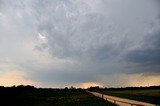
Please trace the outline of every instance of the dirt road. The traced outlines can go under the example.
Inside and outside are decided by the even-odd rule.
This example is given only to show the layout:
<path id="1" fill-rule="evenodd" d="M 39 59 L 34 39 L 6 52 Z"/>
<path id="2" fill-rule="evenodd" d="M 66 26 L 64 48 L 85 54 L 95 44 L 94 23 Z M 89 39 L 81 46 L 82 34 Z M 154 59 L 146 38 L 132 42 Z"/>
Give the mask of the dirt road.
<path id="1" fill-rule="evenodd" d="M 116 97 L 111 96 L 102 94 L 101 93 L 86 91 L 96 96 L 104 99 L 108 101 L 116 104 L 120 106 L 156 106 L 156 105 L 148 103 L 138 101 L 127 99 Z"/>

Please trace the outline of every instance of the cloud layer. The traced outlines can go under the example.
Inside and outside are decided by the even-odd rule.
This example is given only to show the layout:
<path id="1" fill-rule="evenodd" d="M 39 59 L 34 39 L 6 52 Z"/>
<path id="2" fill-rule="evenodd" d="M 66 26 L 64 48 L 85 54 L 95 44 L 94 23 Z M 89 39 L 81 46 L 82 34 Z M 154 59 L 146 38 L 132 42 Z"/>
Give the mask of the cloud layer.
<path id="1" fill-rule="evenodd" d="M 43 0 L 36 1 L 32 0 L 0 0 L 0 50 L 0 61 L 1 71 L 16 69 L 20 70 L 27 75 L 28 78 L 34 82 L 40 82 L 44 86 L 65 86 L 66 84 L 73 85 L 78 83 L 83 85 L 86 84 L 97 84 L 105 86 L 116 86 L 113 80 L 112 76 L 120 76 L 115 80 L 118 80 L 117 86 L 120 86 L 120 82 L 125 83 L 121 86 L 127 86 L 127 79 L 123 79 L 124 74 L 134 75 L 141 74 L 146 76 L 152 76 L 156 74 L 160 75 L 160 31 L 160 21 L 159 6 L 160 4 L 158 0 L 153 1 L 147 0 L 122 0 L 97 0 L 52 0 L 54 1 L 47 0 L 43 1 Z M 159 77 L 154 76 L 158 79 Z"/>

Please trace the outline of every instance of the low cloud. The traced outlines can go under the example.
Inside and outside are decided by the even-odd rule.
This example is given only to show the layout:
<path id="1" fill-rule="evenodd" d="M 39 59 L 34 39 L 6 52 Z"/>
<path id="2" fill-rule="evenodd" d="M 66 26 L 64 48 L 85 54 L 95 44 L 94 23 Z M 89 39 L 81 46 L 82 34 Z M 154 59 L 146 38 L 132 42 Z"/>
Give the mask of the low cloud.
<path id="1" fill-rule="evenodd" d="M 30 80 L 25 77 L 27 77 L 25 73 L 21 71 L 6 71 L 4 72 L 0 72 L 0 85 L 6 86 L 21 85 L 21 84 L 24 85 L 37 85 L 35 86 L 39 85 L 37 84 L 33 81 Z"/>
<path id="2" fill-rule="evenodd" d="M 136 64 L 136 67 L 140 68 L 142 70 L 139 72 L 143 72 L 143 69 L 144 70 L 144 72 L 147 72 L 149 71 L 149 73 L 159 73 L 160 71 L 159 72 L 160 64 L 160 59 L 159 55 L 160 51 L 160 32 L 156 32 L 156 33 L 149 36 L 144 39 L 145 40 L 143 44 L 139 46 L 139 47 L 129 51 L 128 53 L 127 51 L 126 57 L 125 57 L 128 62 L 131 62 Z M 144 69 L 143 68 L 144 67 L 145 67 Z"/>
<path id="3" fill-rule="evenodd" d="M 101 0 L 97 1 L 93 0 L 56 0 L 52 1 L 48 0 L 43 1 L 23 0 L 17 0 L 13 1 L 7 0 L 0 0 L 0 50 L 0 66 L 4 66 L 0 69 L 1 73 L 10 68 L 12 74 L 13 69 L 22 70 L 26 74 L 28 79 L 34 82 L 40 82 L 42 86 L 46 85 L 47 86 L 53 85 L 54 86 L 64 86 L 72 84 L 78 86 L 76 83 L 81 85 L 86 84 L 99 84 L 105 86 L 124 86 L 128 84 L 127 79 L 123 79 L 122 73 L 126 75 L 128 74 L 133 75 L 138 73 L 149 76 L 155 75 L 155 73 L 159 75 L 160 63 L 160 49 L 160 43 L 159 31 L 160 27 L 159 1 L 141 0 L 126 0 L 122 1 L 112 0 Z M 111 84 L 113 83 L 108 84 L 105 82 L 111 81 L 114 76 L 119 74 L 122 75 L 117 78 L 117 83 Z M 5 61 L 11 62 L 7 66 Z M 108 80 L 104 78 L 108 76 Z"/>

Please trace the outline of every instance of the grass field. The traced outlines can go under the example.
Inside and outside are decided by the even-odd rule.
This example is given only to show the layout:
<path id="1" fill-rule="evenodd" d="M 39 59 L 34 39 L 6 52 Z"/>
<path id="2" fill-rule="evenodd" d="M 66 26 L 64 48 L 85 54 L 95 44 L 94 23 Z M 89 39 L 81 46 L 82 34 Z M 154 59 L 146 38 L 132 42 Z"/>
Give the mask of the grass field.
<path id="1" fill-rule="evenodd" d="M 141 89 L 137 90 L 139 89 L 135 90 L 134 89 L 130 90 L 122 90 L 124 89 L 118 90 L 104 90 L 106 89 L 98 91 L 101 92 L 101 93 L 109 95 L 114 96 L 125 98 L 131 99 L 135 100 L 142 101 L 155 104 L 159 104 L 160 106 L 160 89 Z"/>
<path id="2" fill-rule="evenodd" d="M 10 89 L 0 89 L 0 106 L 117 106 L 111 103 L 107 102 L 100 98 L 98 98 L 88 93 L 84 90 L 81 89 L 79 90 L 74 89 L 76 90 L 66 89 L 68 90 L 62 89 L 64 90 L 56 89 L 26 89 L 28 90 L 20 89 L 14 89 L 8 88 Z"/>

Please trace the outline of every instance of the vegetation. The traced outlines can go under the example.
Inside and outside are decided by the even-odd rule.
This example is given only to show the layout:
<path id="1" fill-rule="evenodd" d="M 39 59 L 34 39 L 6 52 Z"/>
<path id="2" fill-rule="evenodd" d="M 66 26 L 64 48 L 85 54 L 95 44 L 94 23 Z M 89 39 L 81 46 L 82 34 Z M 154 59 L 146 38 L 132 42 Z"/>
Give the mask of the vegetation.
<path id="1" fill-rule="evenodd" d="M 104 89 L 96 87 L 89 88 L 89 90 L 94 91 L 95 91 L 105 94 L 118 97 L 131 99 L 135 100 L 142 101 L 154 104 L 160 105 L 160 86 L 153 86 L 149 87 L 134 87 L 118 88 L 104 88 Z"/>
<path id="2" fill-rule="evenodd" d="M 39 89 L 32 86 L 25 86 L 21 85 L 21 86 L 14 87 L 16 86 L 10 87 L 0 87 L 0 105 L 3 106 L 117 106 L 100 98 L 94 96 L 88 93 L 83 89 L 76 89 L 72 87 L 73 88 L 67 89 L 69 88 L 61 89 L 43 89 L 39 88 Z"/>

